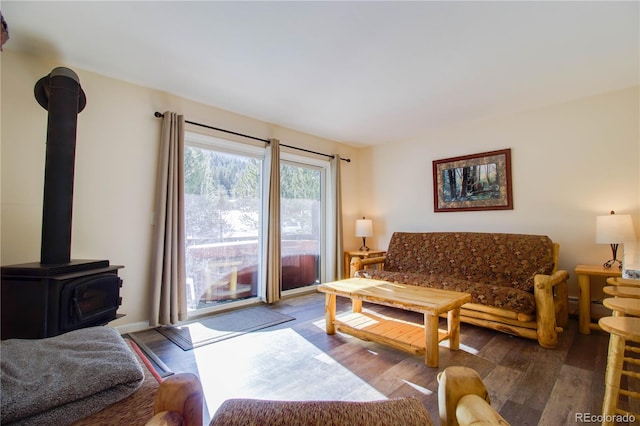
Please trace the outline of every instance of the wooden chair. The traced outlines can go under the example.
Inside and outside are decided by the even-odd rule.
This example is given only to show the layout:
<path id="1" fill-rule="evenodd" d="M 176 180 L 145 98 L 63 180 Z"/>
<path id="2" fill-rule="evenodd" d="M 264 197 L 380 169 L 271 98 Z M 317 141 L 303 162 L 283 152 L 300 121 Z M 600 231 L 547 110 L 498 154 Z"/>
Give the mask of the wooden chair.
<path id="1" fill-rule="evenodd" d="M 633 383 L 637 384 L 640 379 L 640 357 L 640 347 L 636 344 L 640 343 L 640 318 L 623 316 L 601 318 L 598 323 L 602 329 L 610 334 L 610 338 L 605 379 L 605 392 L 603 404 L 603 425 L 616 425 L 617 416 L 633 415 L 637 418 L 640 417 L 640 412 L 632 412 L 631 409 L 635 409 L 640 401 L 640 392 L 631 390 Z M 618 407 L 620 396 L 628 397 L 630 410 L 623 410 Z M 621 380 L 624 375 L 629 385 L 627 389 L 621 389 Z M 630 354 L 625 357 L 625 353 Z"/>

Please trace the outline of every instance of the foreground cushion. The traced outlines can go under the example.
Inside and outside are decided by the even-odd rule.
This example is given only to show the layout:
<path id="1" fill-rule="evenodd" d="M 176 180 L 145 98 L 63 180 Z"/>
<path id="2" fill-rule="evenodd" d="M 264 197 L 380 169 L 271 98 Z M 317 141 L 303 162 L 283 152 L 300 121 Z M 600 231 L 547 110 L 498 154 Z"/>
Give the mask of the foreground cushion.
<path id="1" fill-rule="evenodd" d="M 231 399 L 224 402 L 215 413 L 211 421 L 210 426 L 256 426 L 260 425 L 281 426 L 289 425 L 312 426 L 335 426 L 342 425 L 349 426 L 364 425 L 368 426 L 383 425 L 422 426 L 434 424 L 422 403 L 414 398 L 401 398 L 388 400 L 362 402 L 340 401 L 277 401 L 246 399 Z"/>
<path id="2" fill-rule="evenodd" d="M 144 373 L 134 354 L 116 330 L 108 327 L 91 327 L 44 339 L 11 339 L 0 342 L 1 364 L 1 407 L 3 424 L 48 425 L 64 425 L 92 414 L 132 394 L 142 384 Z"/>

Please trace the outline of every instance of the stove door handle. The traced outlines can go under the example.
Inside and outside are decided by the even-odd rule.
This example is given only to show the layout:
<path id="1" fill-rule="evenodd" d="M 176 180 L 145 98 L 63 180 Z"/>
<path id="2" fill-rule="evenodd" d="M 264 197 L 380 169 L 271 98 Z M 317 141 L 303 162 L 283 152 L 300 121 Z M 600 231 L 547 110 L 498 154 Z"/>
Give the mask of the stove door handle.
<path id="1" fill-rule="evenodd" d="M 77 298 L 74 298 L 72 299 L 75 310 L 75 313 L 78 319 L 79 320 L 83 320 L 83 313 L 78 302 Z"/>

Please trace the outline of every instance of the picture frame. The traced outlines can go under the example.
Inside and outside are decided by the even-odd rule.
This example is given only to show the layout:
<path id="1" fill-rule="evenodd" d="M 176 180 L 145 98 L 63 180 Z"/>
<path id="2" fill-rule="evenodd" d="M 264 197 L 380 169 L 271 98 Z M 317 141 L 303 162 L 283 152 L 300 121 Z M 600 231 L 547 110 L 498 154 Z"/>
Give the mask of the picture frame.
<path id="1" fill-rule="evenodd" d="M 434 212 L 474 211 L 491 210 L 513 210 L 511 172 L 511 149 L 506 149 L 492 151 L 438 160 L 433 161 Z"/>

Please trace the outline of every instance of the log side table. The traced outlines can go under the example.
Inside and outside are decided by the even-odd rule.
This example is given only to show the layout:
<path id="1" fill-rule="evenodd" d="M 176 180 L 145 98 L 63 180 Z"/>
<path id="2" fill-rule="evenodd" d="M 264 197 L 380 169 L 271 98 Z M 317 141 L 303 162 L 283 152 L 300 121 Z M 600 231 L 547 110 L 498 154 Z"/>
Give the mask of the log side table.
<path id="1" fill-rule="evenodd" d="M 577 274 L 579 291 L 578 300 L 579 332 L 582 334 L 590 334 L 592 329 L 597 330 L 601 329 L 597 323 L 593 323 L 591 319 L 591 276 L 614 277 L 622 277 L 622 271 L 616 268 L 605 268 L 600 265 L 577 265 L 574 271 Z"/>
<path id="2" fill-rule="evenodd" d="M 345 261 L 344 266 L 343 279 L 350 278 L 350 265 L 352 257 L 369 258 L 380 257 L 385 255 L 387 251 L 373 250 L 366 251 L 345 251 L 344 255 Z"/>

